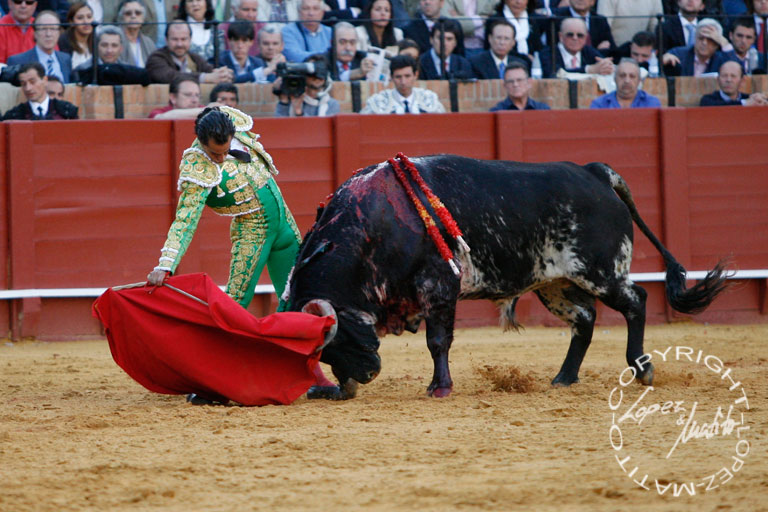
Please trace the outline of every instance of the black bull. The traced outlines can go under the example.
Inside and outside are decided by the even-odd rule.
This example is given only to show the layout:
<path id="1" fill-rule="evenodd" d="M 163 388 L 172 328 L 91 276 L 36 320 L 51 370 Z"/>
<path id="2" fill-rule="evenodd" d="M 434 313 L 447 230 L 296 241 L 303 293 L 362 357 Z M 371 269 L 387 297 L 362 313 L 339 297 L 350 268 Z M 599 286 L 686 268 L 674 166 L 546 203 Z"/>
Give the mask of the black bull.
<path id="1" fill-rule="evenodd" d="M 673 309 L 685 313 L 700 313 L 727 285 L 722 261 L 690 290 L 685 287 L 685 271 L 640 218 L 626 182 L 605 164 L 594 163 L 582 166 L 564 162 L 537 164 L 477 160 L 451 155 L 439 155 L 412 159 L 423 178 L 451 212 L 471 250 L 466 253 L 442 230 L 461 267 L 461 277 L 457 277 L 443 260 L 389 164 L 384 163 L 366 168 L 341 185 L 304 239 L 288 287 L 291 309 L 299 310 L 314 299 L 331 305 L 338 319 L 338 330 L 321 355 L 341 383 L 369 383 L 380 372 L 379 335 L 416 331 L 422 320 L 426 323 L 427 344 L 434 362 L 434 375 L 427 391 L 434 396 L 445 396 L 453 389 L 447 356 L 452 342 L 457 299 L 490 299 L 500 306 L 503 326 L 517 328 L 513 312 L 518 297 L 532 290 L 549 310 L 571 326 L 572 339 L 565 359 L 552 384 L 569 385 L 578 381 L 578 372 L 593 335 L 596 298 L 625 316 L 628 328 L 626 359 L 642 383 L 652 383 L 653 365 L 637 361 L 643 355 L 646 291 L 629 279 L 634 221 L 662 255 L 666 268 L 666 296 Z M 414 186 L 424 205 L 427 198 Z"/>

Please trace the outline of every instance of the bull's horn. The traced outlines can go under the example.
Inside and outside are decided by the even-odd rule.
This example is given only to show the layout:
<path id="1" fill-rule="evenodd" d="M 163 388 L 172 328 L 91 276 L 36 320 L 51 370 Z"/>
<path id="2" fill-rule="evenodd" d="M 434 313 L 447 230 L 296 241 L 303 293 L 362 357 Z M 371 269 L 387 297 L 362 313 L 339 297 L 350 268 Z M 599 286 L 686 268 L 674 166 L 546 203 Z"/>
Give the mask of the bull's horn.
<path id="1" fill-rule="evenodd" d="M 323 344 L 316 350 L 319 351 L 326 347 L 333 339 L 337 333 L 338 325 L 338 318 L 332 305 L 328 301 L 321 299 L 313 299 L 303 306 L 302 312 L 322 317 L 326 316 L 330 316 L 334 319 L 334 323 L 326 335 Z"/>

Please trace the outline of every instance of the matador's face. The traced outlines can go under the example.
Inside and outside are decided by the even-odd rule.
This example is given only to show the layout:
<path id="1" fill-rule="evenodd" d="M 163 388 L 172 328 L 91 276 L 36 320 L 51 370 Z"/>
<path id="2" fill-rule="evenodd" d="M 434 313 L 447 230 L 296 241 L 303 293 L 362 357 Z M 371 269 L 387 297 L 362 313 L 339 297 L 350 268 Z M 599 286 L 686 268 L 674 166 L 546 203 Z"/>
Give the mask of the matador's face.
<path id="1" fill-rule="evenodd" d="M 201 146 L 212 161 L 218 164 L 223 163 L 229 152 L 232 139 L 231 135 L 226 142 L 221 144 L 211 139 L 206 143 L 201 142 Z"/>

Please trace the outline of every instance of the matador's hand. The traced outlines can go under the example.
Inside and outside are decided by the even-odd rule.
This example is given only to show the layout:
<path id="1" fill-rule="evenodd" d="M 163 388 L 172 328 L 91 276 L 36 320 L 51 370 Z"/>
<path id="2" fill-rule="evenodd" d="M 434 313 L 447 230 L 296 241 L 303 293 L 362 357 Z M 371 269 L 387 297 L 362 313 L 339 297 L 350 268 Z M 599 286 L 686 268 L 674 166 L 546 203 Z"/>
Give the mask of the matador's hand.
<path id="1" fill-rule="evenodd" d="M 158 270 L 156 269 L 147 275 L 147 283 L 154 286 L 158 286 L 162 285 L 162 284 L 169 274 L 169 272 L 162 270 Z"/>

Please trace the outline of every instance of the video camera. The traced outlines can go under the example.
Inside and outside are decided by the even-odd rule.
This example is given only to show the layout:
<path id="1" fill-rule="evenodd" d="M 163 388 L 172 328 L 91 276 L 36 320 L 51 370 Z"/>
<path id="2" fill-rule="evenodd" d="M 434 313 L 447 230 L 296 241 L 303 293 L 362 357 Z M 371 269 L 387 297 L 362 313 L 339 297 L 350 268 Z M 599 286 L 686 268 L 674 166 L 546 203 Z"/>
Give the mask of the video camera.
<path id="1" fill-rule="evenodd" d="M 280 88 L 274 88 L 273 93 L 278 96 L 284 94 L 293 97 L 301 96 L 305 92 L 306 84 L 306 77 L 309 76 L 318 78 L 327 79 L 328 73 L 328 68 L 325 62 L 321 61 L 312 61 L 303 63 L 290 63 L 284 62 L 277 64 L 276 73 L 278 77 L 282 78 L 282 83 Z"/>

